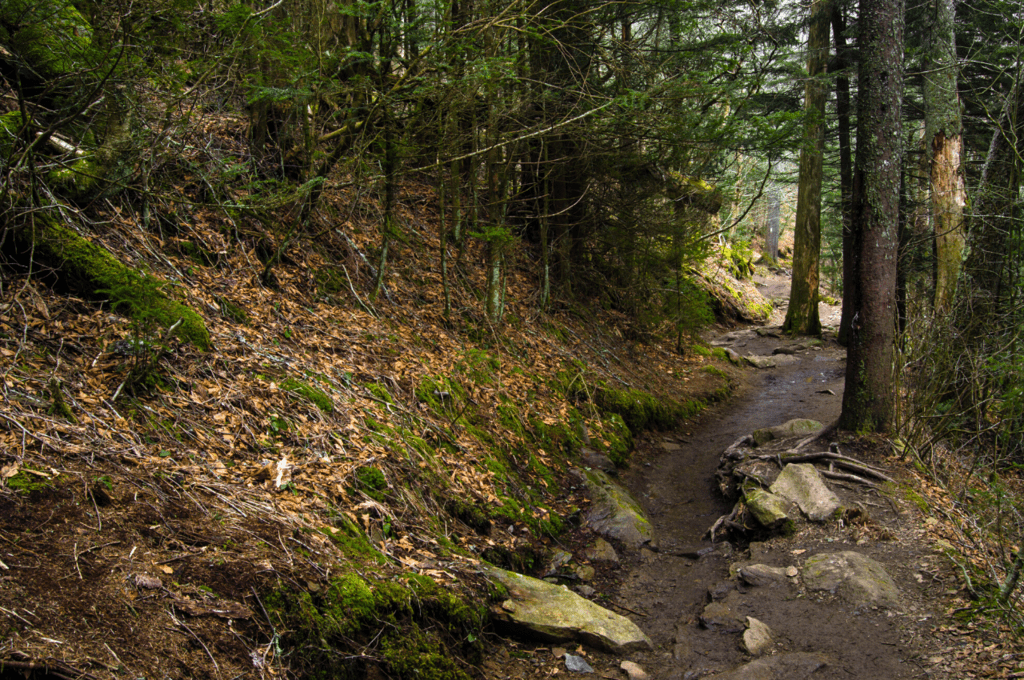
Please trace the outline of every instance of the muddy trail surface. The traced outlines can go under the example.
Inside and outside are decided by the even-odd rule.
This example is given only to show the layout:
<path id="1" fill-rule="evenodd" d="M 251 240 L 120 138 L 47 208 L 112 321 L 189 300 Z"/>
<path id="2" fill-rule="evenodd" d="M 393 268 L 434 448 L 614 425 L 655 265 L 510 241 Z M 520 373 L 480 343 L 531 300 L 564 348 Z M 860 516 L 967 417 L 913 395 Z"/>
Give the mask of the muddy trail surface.
<path id="1" fill-rule="evenodd" d="M 853 522 L 800 523 L 794 536 L 754 536 L 711 543 L 706 535 L 713 522 L 734 506 L 718 492 L 715 474 L 724 450 L 746 434 L 802 417 L 830 425 L 840 416 L 846 353 L 832 338 L 816 346 L 801 345 L 770 328 L 736 331 L 717 338 L 714 344 L 729 347 L 741 355 L 789 357 L 785 363 L 753 373 L 729 404 L 707 412 L 678 432 L 650 435 L 639 449 L 633 466 L 621 479 L 647 511 L 658 539 L 624 567 L 609 599 L 614 610 L 627 615 L 653 639 L 654 650 L 633 658 L 650 677 L 683 680 L 707 677 L 766 679 L 832 678 L 857 679 L 941 677 L 925 671 L 929 631 L 935 620 L 932 592 L 921 573 L 934 574 L 940 558 L 921 541 L 916 508 L 880 492 L 855 485 L 830 484 L 846 506 L 862 511 Z M 899 605 L 889 607 L 853 602 L 836 592 L 806 590 L 797 575 L 809 557 L 854 551 L 878 560 L 892 577 L 900 591 Z M 759 662 L 742 647 L 742 635 L 750 623 L 748 616 L 765 623 L 771 631 L 771 641 Z M 752 584 L 736 577 L 738 567 L 759 563 L 788 571 L 796 577 Z M 881 464 L 888 451 L 857 450 L 859 458 Z M 815 444 L 822 450 L 830 443 L 824 438 Z M 721 603 L 709 616 L 708 604 Z"/>

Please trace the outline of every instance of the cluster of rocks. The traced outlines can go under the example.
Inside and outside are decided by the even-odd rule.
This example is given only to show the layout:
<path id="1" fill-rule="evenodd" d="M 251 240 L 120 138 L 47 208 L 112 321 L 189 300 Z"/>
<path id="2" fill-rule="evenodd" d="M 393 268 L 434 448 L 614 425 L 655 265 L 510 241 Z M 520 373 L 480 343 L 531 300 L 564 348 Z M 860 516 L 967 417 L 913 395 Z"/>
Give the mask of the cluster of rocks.
<path id="1" fill-rule="evenodd" d="M 553 552 L 543 572 L 544 578 L 535 578 L 485 565 L 481 569 L 486 576 L 505 588 L 508 597 L 492 607 L 492 619 L 518 633 L 553 642 L 572 642 L 581 643 L 609 652 L 622 654 L 651 649 L 653 645 L 649 637 L 627 618 L 600 606 L 582 596 L 595 592 L 585 583 L 594 577 L 594 568 L 588 564 L 577 564 L 573 555 L 564 549 Z M 582 552 L 588 563 L 617 563 L 620 557 L 608 539 L 627 549 L 638 549 L 654 542 L 652 527 L 638 502 L 606 472 L 596 467 L 577 471 L 578 480 L 585 485 L 592 502 L 584 517 L 585 524 L 599 537 Z M 589 672 L 589 666 L 582 658 L 567 653 L 563 655 L 567 669 L 577 672 Z M 564 574 L 566 569 L 583 584 L 574 591 L 559 583 L 558 574 Z M 647 675 L 631 661 L 623 661 L 623 669 L 633 678 L 640 680 Z"/>

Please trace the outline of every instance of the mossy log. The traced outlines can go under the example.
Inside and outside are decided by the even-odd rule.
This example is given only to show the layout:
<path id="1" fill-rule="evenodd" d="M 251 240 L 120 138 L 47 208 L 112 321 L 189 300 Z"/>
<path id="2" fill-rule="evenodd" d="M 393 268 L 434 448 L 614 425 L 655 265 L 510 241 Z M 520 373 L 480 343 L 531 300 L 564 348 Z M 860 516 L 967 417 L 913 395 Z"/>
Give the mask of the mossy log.
<path id="1" fill-rule="evenodd" d="M 58 270 L 71 288 L 93 298 L 98 291 L 130 288 L 140 291 L 144 290 L 145 275 L 125 265 L 106 249 L 83 238 L 48 215 L 36 214 L 33 227 L 27 225 L 15 230 L 14 236 L 25 249 L 34 248 L 34 257 Z M 139 318 L 144 315 L 167 329 L 180 321 L 174 333 L 182 342 L 190 342 L 203 351 L 213 348 L 210 335 L 201 316 L 191 308 L 160 294 L 144 303 L 140 300 L 124 300 L 124 309 L 130 317 Z"/>

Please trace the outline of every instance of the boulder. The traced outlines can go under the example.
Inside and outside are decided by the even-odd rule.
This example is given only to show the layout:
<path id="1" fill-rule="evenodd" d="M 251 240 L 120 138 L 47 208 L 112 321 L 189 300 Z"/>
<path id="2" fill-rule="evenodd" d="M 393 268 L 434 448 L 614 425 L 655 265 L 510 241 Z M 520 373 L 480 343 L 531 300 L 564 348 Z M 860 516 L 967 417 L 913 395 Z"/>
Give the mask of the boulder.
<path id="1" fill-rule="evenodd" d="M 651 640 L 629 619 L 601 607 L 560 586 L 484 564 L 482 572 L 502 585 L 509 591 L 509 597 L 491 609 L 494 619 L 522 632 L 551 641 L 576 641 L 614 653 L 623 653 L 654 648 Z"/>
<path id="2" fill-rule="evenodd" d="M 830 518 L 842 507 L 839 499 L 827 486 L 815 467 L 811 464 L 787 464 L 770 488 L 771 492 L 795 502 L 806 516 L 813 521 L 824 521 Z"/>
<path id="3" fill-rule="evenodd" d="M 584 516 L 585 524 L 600 536 L 617 540 L 633 548 L 637 548 L 653 540 L 653 531 L 650 523 L 639 504 L 624 488 L 617 484 L 605 473 L 597 470 L 584 470 L 580 474 L 592 500 L 592 505 Z"/>
<path id="4" fill-rule="evenodd" d="M 803 568 L 802 577 L 805 586 L 812 591 L 827 591 L 840 596 L 855 606 L 869 605 L 893 607 L 897 605 L 899 600 L 899 591 L 893 580 L 880 563 L 860 553 L 849 551 L 838 553 L 828 553 L 815 555 L 807 559 Z"/>

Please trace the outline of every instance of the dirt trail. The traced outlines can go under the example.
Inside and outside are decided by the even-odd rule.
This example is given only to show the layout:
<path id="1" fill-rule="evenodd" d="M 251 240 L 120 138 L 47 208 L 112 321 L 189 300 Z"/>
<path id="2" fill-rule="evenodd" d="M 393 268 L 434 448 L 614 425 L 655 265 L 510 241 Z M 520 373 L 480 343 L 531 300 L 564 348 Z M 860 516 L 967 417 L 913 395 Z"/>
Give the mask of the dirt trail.
<path id="1" fill-rule="evenodd" d="M 920 541 L 916 522 L 905 521 L 917 511 L 855 488 L 835 488 L 846 506 L 859 504 L 868 510 L 865 526 L 830 524 L 805 528 L 794 536 L 745 545 L 722 544 L 696 560 L 682 555 L 712 546 L 702 538 L 715 519 L 732 508 L 717 492 L 714 474 L 724 449 L 743 435 L 796 418 L 810 418 L 830 425 L 839 417 L 846 353 L 826 335 L 825 345 L 798 353 L 796 363 L 755 372 L 729 404 L 705 413 L 681 432 L 652 435 L 645 440 L 623 481 L 645 506 L 660 541 L 655 550 L 646 550 L 620 574 L 621 580 L 609 599 L 632 618 L 654 640 L 655 650 L 635 659 L 653 679 L 689 680 L 726 672 L 752 659 L 739 648 L 740 631 L 718 632 L 702 628 L 698 618 L 709 599 L 709 590 L 739 589 L 737 613 L 766 622 L 776 635 L 774 653 L 807 652 L 823 654 L 829 661 L 823 668 L 786 673 L 742 675 L 750 678 L 800 677 L 858 679 L 931 677 L 918 660 L 924 658 L 928 630 L 934 619 L 928 599 L 939 595 L 920 586 L 920 570 L 936 569 L 940 558 Z M 897 611 L 873 608 L 855 609 L 835 596 L 804 593 L 799 586 L 783 583 L 764 588 L 746 588 L 729 577 L 730 564 L 755 562 L 784 567 L 799 566 L 814 553 L 853 550 L 882 561 L 898 585 L 904 600 Z M 752 330 L 735 334 L 731 346 L 741 354 L 771 355 L 774 349 L 795 344 L 794 340 L 760 335 Z"/>

